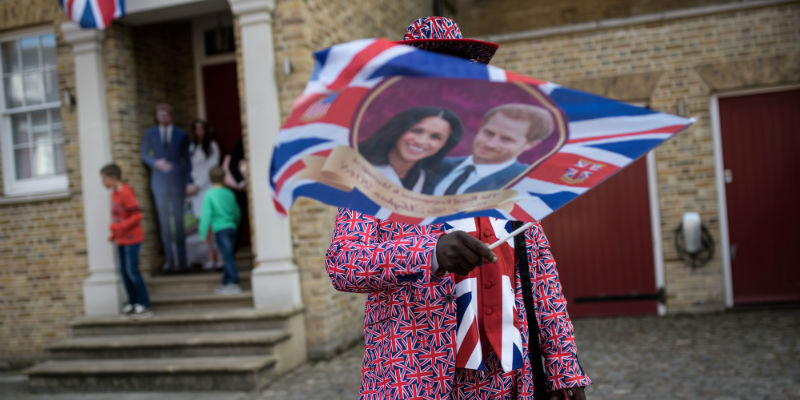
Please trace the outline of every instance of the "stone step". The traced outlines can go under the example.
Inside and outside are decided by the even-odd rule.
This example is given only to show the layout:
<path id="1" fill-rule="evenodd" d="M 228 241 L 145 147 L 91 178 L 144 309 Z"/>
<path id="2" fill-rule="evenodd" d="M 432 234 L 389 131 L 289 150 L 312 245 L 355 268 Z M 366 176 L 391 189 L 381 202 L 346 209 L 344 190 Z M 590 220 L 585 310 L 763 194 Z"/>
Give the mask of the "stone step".
<path id="1" fill-rule="evenodd" d="M 257 331 L 207 332 L 197 333 L 162 333 L 127 335 L 71 337 L 47 348 L 56 359 L 109 359 L 193 357 L 267 355 L 273 354 L 274 345 L 289 338 L 289 332 L 278 330 L 259 330 Z"/>
<path id="2" fill-rule="evenodd" d="M 23 372 L 29 376 L 29 390 L 36 392 L 51 392 L 67 390 L 78 390 L 82 392 L 139 390 L 165 391 L 192 390 L 196 391 L 215 390 L 260 390 L 274 377 L 275 372 L 272 367 L 276 364 L 276 358 L 270 355 L 260 356 L 211 357 L 195 357 L 152 359 L 65 360 L 53 360 L 38 364 Z"/>
<path id="3" fill-rule="evenodd" d="M 158 333 L 224 332 L 233 331 L 253 331 L 257 330 L 286 329 L 286 319 L 302 312 L 302 308 L 279 312 L 270 312 L 248 308 L 225 310 L 178 310 L 170 312 L 155 312 L 154 316 L 144 319 L 137 319 L 125 316 L 87 317 L 80 318 L 70 323 L 73 337 L 88 336 L 104 336 Z"/>
<path id="4" fill-rule="evenodd" d="M 211 291 L 204 293 L 178 293 L 167 295 L 154 295 L 150 297 L 152 310 L 156 313 L 168 311 L 200 309 L 201 310 L 226 309 L 253 307 L 252 292 L 246 291 L 236 294 L 215 294 Z"/>
<path id="5" fill-rule="evenodd" d="M 250 252 L 249 247 L 247 249 L 238 251 L 234 256 L 239 274 L 253 270 L 254 255 Z M 144 274 L 144 271 L 149 271 L 146 275 L 163 276 L 173 276 L 173 274 L 169 274 L 166 275 L 161 272 L 162 264 L 158 264 L 156 265 L 150 265 L 149 270 L 144 266 L 142 270 Z M 174 274 L 179 276 L 203 273 L 208 273 L 208 271 L 203 271 L 200 263 L 194 263 L 191 267 L 191 272 L 187 274 Z"/>
<path id="6" fill-rule="evenodd" d="M 211 293 L 221 282 L 221 273 L 210 273 L 185 274 L 181 275 L 158 275 L 151 277 L 146 277 L 145 280 L 148 291 L 151 296 L 170 295 L 179 293 L 184 294 L 192 293 L 199 294 L 204 294 Z M 240 286 L 247 291 L 251 288 L 250 271 L 239 272 Z"/>

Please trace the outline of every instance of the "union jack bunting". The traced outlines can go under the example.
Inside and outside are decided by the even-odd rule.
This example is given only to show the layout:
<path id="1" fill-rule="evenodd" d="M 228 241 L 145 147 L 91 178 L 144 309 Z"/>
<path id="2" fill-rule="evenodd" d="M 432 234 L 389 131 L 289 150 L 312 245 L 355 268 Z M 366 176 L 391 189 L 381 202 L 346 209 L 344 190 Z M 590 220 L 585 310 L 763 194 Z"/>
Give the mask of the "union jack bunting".
<path id="1" fill-rule="evenodd" d="M 614 174 L 656 146 L 692 124 L 692 120 L 627 104 L 560 86 L 554 83 L 527 77 L 495 67 L 427 51 L 381 39 L 365 39 L 337 45 L 315 53 L 316 66 L 304 92 L 295 103 L 289 117 L 279 132 L 272 157 L 270 181 L 275 207 L 283 215 L 298 197 L 305 196 L 336 206 L 345 207 L 384 219 L 423 225 L 477 216 L 486 216 L 510 220 L 532 221 L 541 219 Z M 308 172 L 314 160 L 324 161 L 340 148 L 355 148 L 354 121 L 363 116 L 361 105 L 370 100 L 373 92 L 384 88 L 390 79 L 411 79 L 426 78 L 444 86 L 486 82 L 527 86 L 551 102 L 565 118 L 563 141 L 529 170 L 501 188 L 507 196 L 502 206 L 462 208 L 441 213 L 420 213 L 416 203 L 400 205 L 395 196 L 379 199 L 381 193 L 369 193 L 356 183 L 345 184 L 337 180 L 323 180 Z M 409 104 L 397 104 L 398 112 L 404 107 Z"/>
<path id="2" fill-rule="evenodd" d="M 69 18 L 83 28 L 104 29 L 110 25 L 112 20 L 124 16 L 125 12 L 125 4 L 124 0 L 59 0 L 60 5 L 64 10 Z"/>

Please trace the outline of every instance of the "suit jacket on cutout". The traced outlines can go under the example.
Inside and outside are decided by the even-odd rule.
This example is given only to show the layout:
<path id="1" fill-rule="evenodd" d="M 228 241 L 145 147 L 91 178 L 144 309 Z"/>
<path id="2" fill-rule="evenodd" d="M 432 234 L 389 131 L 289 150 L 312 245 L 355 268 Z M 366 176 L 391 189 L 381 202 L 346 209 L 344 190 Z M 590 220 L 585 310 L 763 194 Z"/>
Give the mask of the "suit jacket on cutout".
<path id="1" fill-rule="evenodd" d="M 164 148 L 158 126 L 147 129 L 141 147 L 141 158 L 151 171 L 151 187 L 155 190 L 159 191 L 168 186 L 182 188 L 187 184 L 192 183 L 191 172 L 191 159 L 189 153 L 189 142 L 188 135 L 182 130 L 173 126 L 168 146 Z M 155 167 L 155 161 L 162 158 L 166 159 L 174 166 L 170 172 L 164 172 Z"/>

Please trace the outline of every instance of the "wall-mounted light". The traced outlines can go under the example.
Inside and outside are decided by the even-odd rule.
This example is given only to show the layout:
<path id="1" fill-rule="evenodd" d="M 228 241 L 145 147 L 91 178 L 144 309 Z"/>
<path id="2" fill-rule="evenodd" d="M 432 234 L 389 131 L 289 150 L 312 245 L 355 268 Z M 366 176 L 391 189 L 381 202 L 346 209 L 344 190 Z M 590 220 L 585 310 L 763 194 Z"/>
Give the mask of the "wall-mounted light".
<path id="1" fill-rule="evenodd" d="M 63 92 L 63 100 L 64 104 L 68 107 L 73 107 L 76 103 L 76 102 L 75 98 L 70 89 L 65 89 Z"/>
<path id="2" fill-rule="evenodd" d="M 282 60 L 283 67 L 283 71 L 284 75 L 289 75 L 291 74 L 293 69 L 293 65 L 290 58 L 288 56 L 284 56 Z"/>
<path id="3" fill-rule="evenodd" d="M 697 212 L 688 212 L 683 215 L 681 223 L 674 231 L 676 251 L 682 260 L 693 269 L 705 265 L 712 259 L 714 251 L 714 241 Z"/>
<path id="4" fill-rule="evenodd" d="M 676 111 L 679 116 L 684 116 L 686 115 L 685 104 L 683 100 L 678 100 L 676 108 Z"/>

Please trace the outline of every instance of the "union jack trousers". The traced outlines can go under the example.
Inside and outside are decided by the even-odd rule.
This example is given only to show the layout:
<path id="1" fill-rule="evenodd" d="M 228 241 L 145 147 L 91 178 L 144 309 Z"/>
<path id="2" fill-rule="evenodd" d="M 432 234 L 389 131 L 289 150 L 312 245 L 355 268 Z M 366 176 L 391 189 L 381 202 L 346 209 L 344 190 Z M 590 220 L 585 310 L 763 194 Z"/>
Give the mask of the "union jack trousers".
<path id="1" fill-rule="evenodd" d="M 455 286 L 452 274 L 433 274 L 430 267 L 438 237 L 445 233 L 444 226 L 437 224 L 423 226 L 378 219 L 355 211 L 339 208 L 335 231 L 325 259 L 326 269 L 336 290 L 367 294 L 364 328 L 365 350 L 362 366 L 360 398 L 366 400 L 403 399 L 534 399 L 532 370 L 528 354 L 528 329 L 518 271 L 515 280 L 515 301 L 522 339 L 522 367 L 505 373 L 497 356 L 491 349 L 484 356 L 483 370 L 456 369 L 456 317 Z M 549 245 L 540 224 L 536 223 L 525 234 L 537 318 L 540 329 L 540 344 L 544 358 L 549 390 L 587 386 L 592 383 L 578 362 L 574 333 Z"/>

